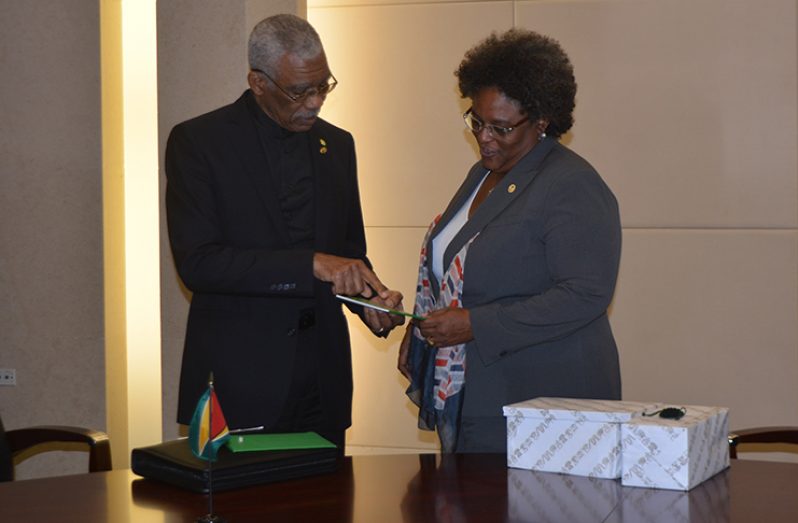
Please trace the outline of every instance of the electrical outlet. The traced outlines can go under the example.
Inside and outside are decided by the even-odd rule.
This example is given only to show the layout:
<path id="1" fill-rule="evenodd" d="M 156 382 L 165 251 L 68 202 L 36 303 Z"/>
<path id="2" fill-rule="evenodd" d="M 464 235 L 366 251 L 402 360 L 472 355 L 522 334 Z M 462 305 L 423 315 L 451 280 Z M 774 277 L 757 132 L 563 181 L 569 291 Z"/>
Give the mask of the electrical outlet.
<path id="1" fill-rule="evenodd" d="M 15 369 L 6 369 L 0 368 L 0 386 L 16 386 L 16 378 Z"/>

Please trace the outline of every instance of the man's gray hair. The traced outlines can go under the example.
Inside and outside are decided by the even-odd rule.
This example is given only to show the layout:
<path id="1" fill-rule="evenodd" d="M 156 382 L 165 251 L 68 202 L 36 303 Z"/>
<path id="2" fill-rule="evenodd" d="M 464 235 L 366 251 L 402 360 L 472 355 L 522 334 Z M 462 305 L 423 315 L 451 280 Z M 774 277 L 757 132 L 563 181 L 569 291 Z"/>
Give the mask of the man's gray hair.
<path id="1" fill-rule="evenodd" d="M 315 30 L 306 20 L 290 14 L 279 14 L 267 18 L 258 23 L 251 32 L 248 43 L 248 58 L 250 68 L 262 70 L 275 77 L 277 65 L 282 56 L 288 53 L 294 54 L 304 59 L 315 58 L 324 51 L 318 34 Z"/>

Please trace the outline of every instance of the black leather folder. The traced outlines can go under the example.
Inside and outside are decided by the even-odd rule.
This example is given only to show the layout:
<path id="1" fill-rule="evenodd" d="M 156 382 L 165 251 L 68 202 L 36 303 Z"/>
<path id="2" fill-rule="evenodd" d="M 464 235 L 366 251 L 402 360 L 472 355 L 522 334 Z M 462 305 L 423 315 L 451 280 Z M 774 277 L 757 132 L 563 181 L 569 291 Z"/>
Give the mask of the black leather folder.
<path id="1" fill-rule="evenodd" d="M 232 452 L 223 446 L 218 453 L 217 460 L 212 463 L 213 491 L 222 491 L 245 487 L 263 483 L 273 482 L 332 472 L 337 468 L 338 448 L 323 448 L 257 451 L 253 452 Z M 195 457 L 191 451 L 187 439 L 183 438 L 147 447 L 133 449 L 131 457 L 131 465 L 133 472 L 145 478 L 160 481 L 196 492 L 205 493 L 209 491 L 208 481 L 209 477 L 207 462 Z"/>

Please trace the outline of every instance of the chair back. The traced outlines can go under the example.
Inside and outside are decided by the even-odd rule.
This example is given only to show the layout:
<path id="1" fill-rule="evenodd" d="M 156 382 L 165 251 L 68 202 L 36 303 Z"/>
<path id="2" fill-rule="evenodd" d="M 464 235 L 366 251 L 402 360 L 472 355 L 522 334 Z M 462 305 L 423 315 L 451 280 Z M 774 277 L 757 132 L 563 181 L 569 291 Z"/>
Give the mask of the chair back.
<path id="1" fill-rule="evenodd" d="M 14 479 L 14 455 L 20 456 L 30 451 L 36 453 L 35 449 L 41 444 L 62 443 L 80 443 L 88 446 L 89 456 L 89 472 L 111 471 L 112 467 L 110 445 L 108 435 L 103 432 L 88 428 L 71 426 L 36 426 L 5 431 L 0 418 L 0 481 L 10 481 Z M 45 452 L 59 448 L 52 448 L 38 447 L 40 452 Z"/>
<path id="2" fill-rule="evenodd" d="M 761 444 L 768 443 L 787 444 L 792 446 L 798 452 L 798 426 L 775 426 L 773 427 L 760 427 L 737 430 L 732 432 L 728 437 L 729 445 L 730 458 L 736 459 L 739 451 L 738 444 L 753 443 Z"/>
<path id="3" fill-rule="evenodd" d="M 0 417 L 0 482 L 9 481 L 13 481 L 13 464 L 12 455 L 9 444 L 7 440 L 4 427 L 2 421 L 2 417 Z"/>

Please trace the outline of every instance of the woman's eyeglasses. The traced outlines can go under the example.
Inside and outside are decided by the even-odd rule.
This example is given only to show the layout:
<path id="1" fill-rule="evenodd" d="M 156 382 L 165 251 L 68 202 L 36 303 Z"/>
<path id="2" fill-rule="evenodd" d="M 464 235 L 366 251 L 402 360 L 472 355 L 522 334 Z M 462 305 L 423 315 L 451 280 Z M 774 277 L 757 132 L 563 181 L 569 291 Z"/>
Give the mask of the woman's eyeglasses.
<path id="1" fill-rule="evenodd" d="M 509 127 L 504 127 L 491 124 L 487 124 L 473 114 L 473 108 L 469 108 L 463 115 L 464 122 L 469 129 L 476 134 L 486 129 L 491 136 L 501 138 L 507 137 L 516 128 L 529 120 L 529 118 L 525 117 L 520 121 Z"/>
<path id="2" fill-rule="evenodd" d="M 263 75 L 268 79 L 294 103 L 299 103 L 303 102 L 309 97 L 318 95 L 319 96 L 324 97 L 332 91 L 334 90 L 338 83 L 334 76 L 330 74 L 331 80 L 317 86 L 308 88 L 298 93 L 293 93 L 285 89 L 263 70 L 253 68 L 252 71 Z"/>

